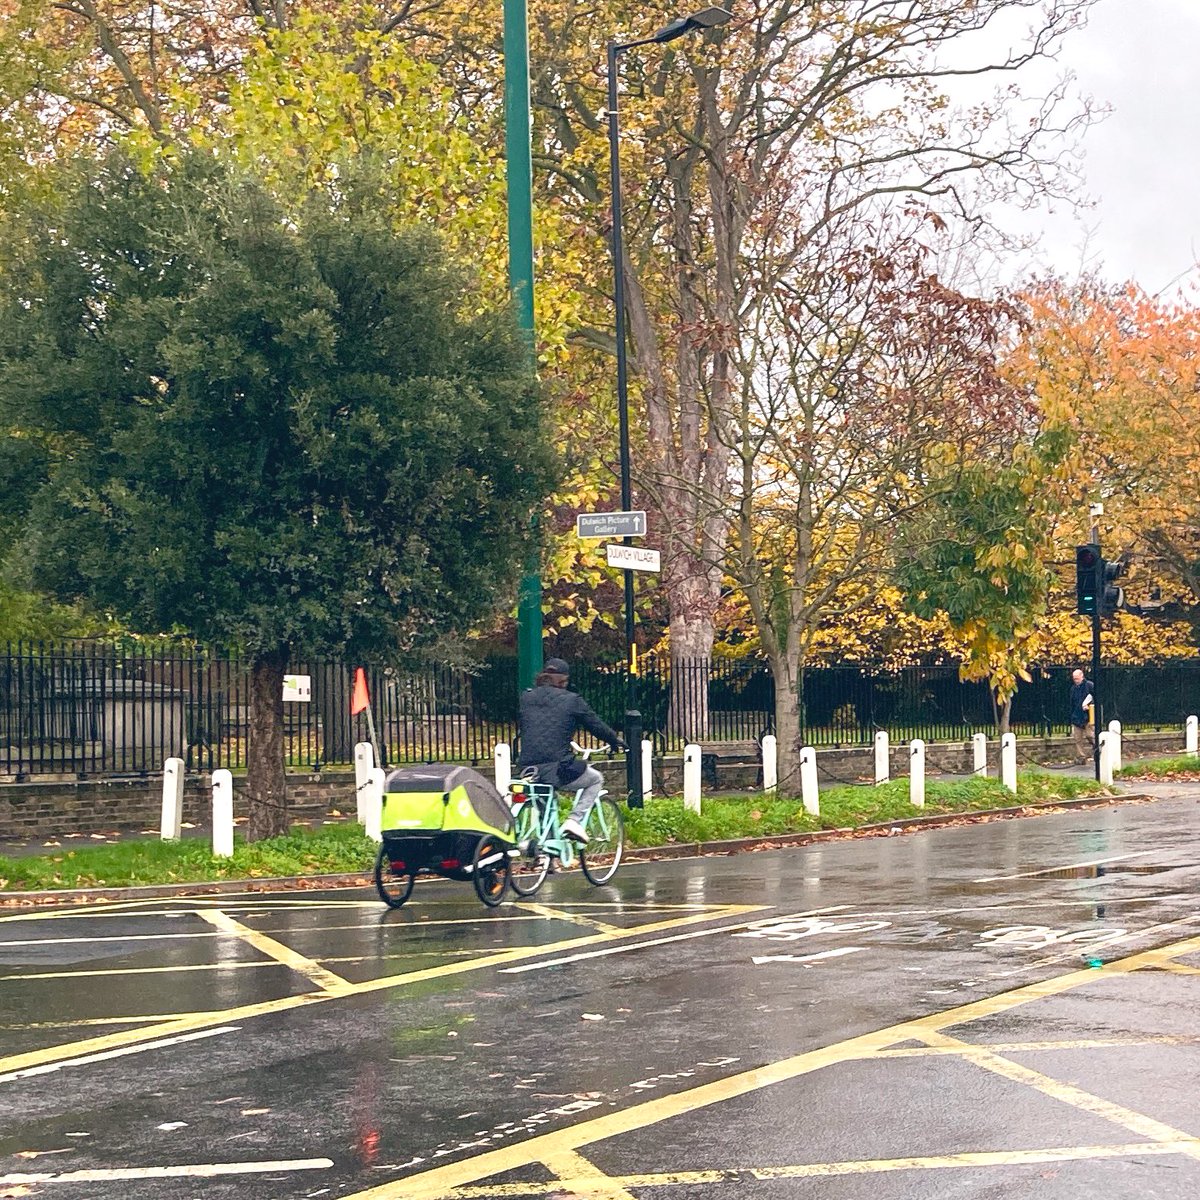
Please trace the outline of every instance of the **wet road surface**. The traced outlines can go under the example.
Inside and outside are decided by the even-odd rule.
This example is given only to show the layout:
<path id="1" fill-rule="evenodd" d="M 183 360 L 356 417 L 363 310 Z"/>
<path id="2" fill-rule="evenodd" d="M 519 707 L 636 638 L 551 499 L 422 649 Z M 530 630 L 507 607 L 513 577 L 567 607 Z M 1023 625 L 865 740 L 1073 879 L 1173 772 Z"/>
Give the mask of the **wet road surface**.
<path id="1" fill-rule="evenodd" d="M 1195 1198 L 1200 1186 L 1200 802 L 1186 794 L 1158 802 L 748 855 L 624 866 L 611 886 L 593 890 L 577 872 L 552 877 L 538 897 L 485 911 L 467 884 L 421 883 L 408 907 L 392 913 L 366 892 L 290 892 L 113 904 L 0 916 L 0 1194 L 73 1200 L 490 1197 L 586 1197 L 592 1200 L 961 1197 Z"/>

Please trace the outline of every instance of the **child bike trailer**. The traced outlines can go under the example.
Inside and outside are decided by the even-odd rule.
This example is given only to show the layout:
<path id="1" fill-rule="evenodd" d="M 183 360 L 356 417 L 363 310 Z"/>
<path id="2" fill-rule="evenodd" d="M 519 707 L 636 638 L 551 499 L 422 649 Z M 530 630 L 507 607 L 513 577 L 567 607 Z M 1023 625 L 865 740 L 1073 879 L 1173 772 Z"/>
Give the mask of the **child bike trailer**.
<path id="1" fill-rule="evenodd" d="M 517 854 L 510 810 L 490 781 L 469 767 L 432 765 L 395 769 L 386 776 L 381 819 L 382 841 L 375 864 L 375 885 L 382 900 L 396 909 L 409 900 L 418 872 L 423 871 L 446 878 L 472 882 L 481 901 L 492 908 L 501 902 L 509 882 L 510 858 Z"/>

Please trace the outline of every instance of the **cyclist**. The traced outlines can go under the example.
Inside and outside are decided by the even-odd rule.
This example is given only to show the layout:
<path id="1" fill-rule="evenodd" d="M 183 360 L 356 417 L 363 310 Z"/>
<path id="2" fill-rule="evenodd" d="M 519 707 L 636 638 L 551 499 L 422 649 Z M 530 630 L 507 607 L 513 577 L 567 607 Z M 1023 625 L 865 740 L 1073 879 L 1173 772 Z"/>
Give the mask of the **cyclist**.
<path id="1" fill-rule="evenodd" d="M 521 694 L 519 719 L 520 747 L 518 768 L 536 770 L 535 782 L 550 784 L 559 789 L 582 790 L 562 829 L 563 834 L 581 845 L 587 842 L 584 823 L 603 786 L 603 776 L 594 768 L 574 756 L 571 740 L 580 726 L 608 743 L 614 751 L 627 748 L 619 734 L 596 715 L 581 695 L 567 690 L 570 666 L 561 658 L 550 658 L 535 680 L 535 686 Z"/>

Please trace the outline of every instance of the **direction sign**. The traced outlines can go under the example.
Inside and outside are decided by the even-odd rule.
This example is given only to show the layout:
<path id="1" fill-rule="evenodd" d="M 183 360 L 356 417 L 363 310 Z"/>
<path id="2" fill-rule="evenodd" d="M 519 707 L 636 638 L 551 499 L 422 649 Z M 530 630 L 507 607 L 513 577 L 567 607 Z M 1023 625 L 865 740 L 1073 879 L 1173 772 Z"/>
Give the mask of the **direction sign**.
<path id="1" fill-rule="evenodd" d="M 576 528 L 577 536 L 582 539 L 602 539 L 612 537 L 637 537 L 646 535 L 646 513 L 643 509 L 638 511 L 578 514 L 576 520 Z"/>
<path id="2" fill-rule="evenodd" d="M 642 547 L 608 544 L 606 548 L 608 565 L 624 569 L 656 572 L 660 571 L 660 551 Z"/>

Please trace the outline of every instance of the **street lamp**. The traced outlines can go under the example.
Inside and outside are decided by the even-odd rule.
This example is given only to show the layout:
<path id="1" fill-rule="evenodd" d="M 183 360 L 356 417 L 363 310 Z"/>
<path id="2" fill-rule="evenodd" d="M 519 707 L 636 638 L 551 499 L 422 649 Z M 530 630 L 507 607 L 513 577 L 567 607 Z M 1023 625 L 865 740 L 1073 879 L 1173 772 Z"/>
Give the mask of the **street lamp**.
<path id="1" fill-rule="evenodd" d="M 506 173 L 510 289 L 515 302 L 519 326 L 527 340 L 526 349 L 530 362 L 535 363 L 532 205 L 531 122 L 529 87 L 528 28 L 526 0 L 503 0 L 503 25 Z M 538 551 L 535 547 L 520 581 L 518 593 L 517 634 L 518 691 L 531 687 L 543 661 L 543 626 Z"/>
<path id="2" fill-rule="evenodd" d="M 621 500 L 623 512 L 632 507 L 627 378 L 627 365 L 619 145 L 617 69 L 619 54 L 636 47 L 670 42 L 686 34 L 719 26 L 733 19 L 729 11 L 713 6 L 686 17 L 676 18 L 649 37 L 627 41 L 609 41 L 607 55 L 607 110 L 610 158 L 612 213 L 611 241 L 615 275 L 614 288 L 617 385 L 620 450 Z M 643 807 L 640 757 L 641 717 L 638 706 L 634 630 L 634 595 L 633 572 L 626 568 L 624 586 L 624 612 L 627 661 L 627 686 L 625 724 L 625 739 L 627 743 L 627 782 L 630 807 Z M 632 545 L 632 539 L 626 536 L 623 544 Z"/>

